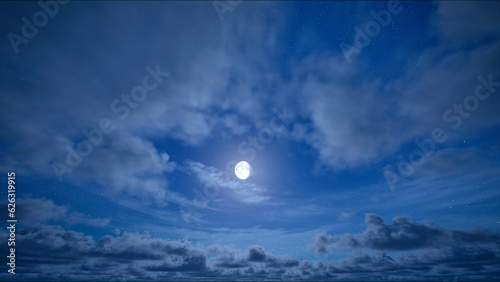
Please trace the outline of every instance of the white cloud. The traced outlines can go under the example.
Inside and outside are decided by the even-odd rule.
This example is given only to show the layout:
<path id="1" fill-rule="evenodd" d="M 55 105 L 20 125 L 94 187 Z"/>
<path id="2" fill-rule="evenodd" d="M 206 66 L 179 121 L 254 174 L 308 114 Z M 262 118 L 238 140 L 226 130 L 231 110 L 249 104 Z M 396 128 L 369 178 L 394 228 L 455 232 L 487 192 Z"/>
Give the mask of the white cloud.
<path id="1" fill-rule="evenodd" d="M 366 71 L 358 60 L 346 65 L 340 56 L 312 54 L 302 61 L 294 64 L 292 84 L 300 91 L 301 113 L 306 121 L 295 125 L 291 137 L 295 140 L 304 140 L 317 150 L 322 163 L 334 168 L 346 168 L 375 163 L 400 149 L 402 145 L 416 139 L 429 137 L 434 128 L 442 127 L 448 131 L 450 124 L 444 124 L 442 115 L 445 110 L 453 107 L 454 103 L 462 103 L 467 96 L 474 95 L 475 88 L 479 82 L 477 77 L 493 74 L 494 81 L 498 81 L 499 68 L 497 62 L 500 57 L 500 43 L 497 39 L 466 49 L 459 49 L 455 43 L 446 40 L 446 36 L 455 36 L 469 43 L 472 35 L 482 36 L 492 32 L 498 24 L 493 11 L 496 3 L 487 4 L 442 2 L 436 17 L 441 21 L 439 26 L 451 28 L 439 37 L 445 43 L 422 50 L 417 64 L 408 64 L 400 76 L 386 82 L 382 80 L 364 80 L 359 77 L 359 71 Z M 482 102 L 478 110 L 472 113 L 470 119 L 465 119 L 459 132 L 447 132 L 450 137 L 448 141 L 456 140 L 457 136 L 467 136 L 487 127 L 498 125 L 498 107 L 500 99 L 493 95 L 486 102 Z M 475 17 L 485 17 L 474 23 L 463 36 L 461 26 L 475 20 Z M 483 21 L 490 21 L 485 26 L 479 27 Z M 473 18 L 466 18 L 470 14 L 475 14 Z"/>
<path id="2" fill-rule="evenodd" d="M 227 172 L 220 170 L 214 167 L 204 165 L 203 163 L 188 160 L 186 163 L 186 169 L 194 174 L 201 183 L 207 187 L 217 190 L 221 189 L 220 193 L 225 191 L 233 193 L 235 199 L 248 204 L 259 204 L 267 201 L 271 198 L 265 195 L 266 191 L 265 187 L 261 187 L 247 181 L 236 180 L 228 176 Z"/>

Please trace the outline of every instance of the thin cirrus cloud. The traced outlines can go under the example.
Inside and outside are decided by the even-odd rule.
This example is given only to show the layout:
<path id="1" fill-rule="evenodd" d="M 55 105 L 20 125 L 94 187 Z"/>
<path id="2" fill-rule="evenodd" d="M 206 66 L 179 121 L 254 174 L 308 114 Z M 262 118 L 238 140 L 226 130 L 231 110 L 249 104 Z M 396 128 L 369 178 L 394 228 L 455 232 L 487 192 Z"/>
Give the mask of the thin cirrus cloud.
<path id="1" fill-rule="evenodd" d="M 227 191 L 233 194 L 235 199 L 248 204 L 257 204 L 264 203 L 270 199 L 270 197 L 266 195 L 266 190 L 265 188 L 249 182 L 236 180 L 226 172 L 214 167 L 205 165 L 199 162 L 188 160 L 185 162 L 187 171 L 194 174 L 198 181 L 208 188 L 213 189 L 213 193 L 215 194 L 223 193 Z"/>
<path id="2" fill-rule="evenodd" d="M 94 218 L 79 212 L 73 211 L 67 206 L 56 205 L 53 201 L 41 198 L 29 198 L 27 199 L 20 199 L 17 211 L 17 216 L 22 218 L 23 222 L 29 224 L 52 221 L 63 221 L 70 225 L 77 224 L 83 224 L 96 227 L 103 227 L 108 226 L 112 218 Z"/>

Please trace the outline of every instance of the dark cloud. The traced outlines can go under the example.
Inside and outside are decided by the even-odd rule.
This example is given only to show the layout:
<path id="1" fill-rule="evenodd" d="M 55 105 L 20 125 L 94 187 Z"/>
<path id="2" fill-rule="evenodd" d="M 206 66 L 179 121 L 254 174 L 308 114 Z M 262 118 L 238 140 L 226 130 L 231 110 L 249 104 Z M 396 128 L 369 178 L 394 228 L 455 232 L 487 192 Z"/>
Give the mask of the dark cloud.
<path id="1" fill-rule="evenodd" d="M 277 256 L 266 252 L 263 247 L 255 245 L 254 246 L 250 246 L 248 250 L 248 254 L 247 258 L 249 262 L 255 262 L 264 263 L 268 267 L 274 268 L 293 267 L 299 265 L 299 260 L 291 255 Z"/>
<path id="2" fill-rule="evenodd" d="M 116 260 L 124 260 L 128 261 L 133 260 L 154 260 L 163 258 L 166 254 L 161 248 L 166 247 L 160 242 L 145 240 L 149 236 L 145 235 L 138 236 L 126 233 L 123 236 L 116 238 L 109 236 L 105 236 L 96 243 L 93 249 L 92 255 L 98 257 L 104 257 Z"/>
<path id="3" fill-rule="evenodd" d="M 500 243 L 500 236 L 487 230 L 481 228 L 477 228 L 470 230 L 457 230 L 440 227 L 431 222 L 420 223 L 414 222 L 408 217 L 394 217 L 392 225 L 385 224 L 380 216 L 372 213 L 365 215 L 366 230 L 361 234 L 349 234 L 337 235 L 319 234 L 310 248 L 319 253 L 333 252 L 347 248 L 368 248 L 373 250 L 392 251 L 412 250 L 424 248 L 434 248 L 446 246 L 467 246 L 473 244 L 491 244 L 495 245 Z"/>
<path id="4" fill-rule="evenodd" d="M 39 263 L 43 263 L 44 258 L 42 254 L 53 253 L 55 258 L 72 258 L 76 259 L 95 258 L 108 259 L 114 261 L 128 262 L 132 261 L 151 260 L 160 260 L 171 256 L 188 257 L 202 254 L 204 253 L 194 247 L 186 240 L 172 241 L 151 238 L 148 234 L 140 234 L 123 232 L 119 237 L 105 236 L 96 242 L 90 236 L 86 236 L 81 233 L 73 231 L 68 231 L 59 226 L 37 224 L 18 231 L 17 244 L 24 247 L 19 249 L 19 255 L 28 259 L 39 259 Z"/>
<path id="5" fill-rule="evenodd" d="M 472 279 L 500 278 L 500 247 L 498 235 L 484 229 L 466 230 L 445 229 L 430 223 L 422 224 L 413 222 L 405 217 L 395 217 L 393 225 L 386 225 L 377 214 L 366 214 L 367 230 L 360 235 L 319 235 L 314 242 L 316 250 L 332 251 L 332 245 L 347 242 L 355 250 L 344 258 L 325 261 L 301 261 L 293 255 L 276 255 L 265 250 L 262 246 L 253 245 L 242 251 L 231 246 L 216 245 L 205 248 L 185 240 L 168 240 L 153 238 L 147 234 L 122 232 L 118 237 L 106 236 L 96 241 L 89 236 L 57 226 L 38 224 L 18 231 L 17 244 L 17 256 L 22 263 L 17 275 L 25 279 L 34 279 L 93 280 L 125 279 L 130 280 L 214 279 L 223 280 L 245 279 L 260 280 L 278 279 L 285 280 L 373 280 L 382 279 L 407 280 L 417 276 L 421 280 L 451 280 L 457 275 Z M 416 248 L 417 252 L 404 252 L 395 256 L 382 251 L 371 252 L 366 250 L 406 250 Z M 1 230 L 0 239 L 6 240 L 8 233 Z"/>
<path id="6" fill-rule="evenodd" d="M 248 258 L 249 261 L 260 262 L 264 262 L 266 258 L 266 254 L 263 248 L 259 246 L 251 246 L 248 251 L 249 251 Z"/>
<path id="7" fill-rule="evenodd" d="M 24 222 L 29 223 L 43 222 L 48 220 L 55 219 L 60 219 L 64 217 L 67 213 L 69 207 L 55 205 L 52 200 L 40 199 L 19 199 L 19 206 L 17 210 L 17 214 Z"/>
<path id="8" fill-rule="evenodd" d="M 145 266 L 144 270 L 161 272 L 168 271 L 188 271 L 186 272 L 195 271 L 207 271 L 206 264 L 206 257 L 202 254 L 198 254 L 200 255 L 185 257 L 180 256 L 174 257 L 168 257 L 165 262 L 160 264 L 152 265 Z"/>
<path id="9" fill-rule="evenodd" d="M 350 234 L 336 235 L 332 236 L 325 233 L 321 233 L 316 236 L 314 243 L 310 246 L 311 250 L 322 254 L 326 253 L 335 246 L 335 250 L 342 248 L 355 248 L 361 246 L 361 244 L 355 237 Z"/>
<path id="10" fill-rule="evenodd" d="M 435 227 L 413 222 L 408 217 L 396 217 L 392 220 L 394 221 L 392 226 L 384 224 L 384 223 L 381 217 L 375 214 L 367 214 L 365 220 L 367 227 L 362 236 L 363 245 L 369 248 L 379 250 L 408 250 L 432 246 L 436 245 L 442 241 L 443 232 L 438 228 Z"/>
<path id="11" fill-rule="evenodd" d="M 16 237 L 17 255 L 22 258 L 31 265 L 50 264 L 64 264 L 72 262 L 84 260 L 84 257 L 90 255 L 95 243 L 91 236 L 86 236 L 82 233 L 69 230 L 65 230 L 59 226 L 44 225 L 40 224 L 36 224 L 27 228 L 19 230 Z"/>

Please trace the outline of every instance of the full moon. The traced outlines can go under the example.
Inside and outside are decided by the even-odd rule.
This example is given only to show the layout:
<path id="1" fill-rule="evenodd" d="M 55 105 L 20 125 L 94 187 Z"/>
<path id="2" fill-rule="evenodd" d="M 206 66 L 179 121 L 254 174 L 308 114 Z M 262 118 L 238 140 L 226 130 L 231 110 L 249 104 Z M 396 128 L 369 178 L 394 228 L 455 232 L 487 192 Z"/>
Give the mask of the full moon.
<path id="1" fill-rule="evenodd" d="M 249 163 L 245 161 L 240 161 L 242 162 L 237 163 L 235 167 L 235 173 L 238 178 L 244 180 L 248 178 L 250 176 L 251 172 L 251 167 Z"/>

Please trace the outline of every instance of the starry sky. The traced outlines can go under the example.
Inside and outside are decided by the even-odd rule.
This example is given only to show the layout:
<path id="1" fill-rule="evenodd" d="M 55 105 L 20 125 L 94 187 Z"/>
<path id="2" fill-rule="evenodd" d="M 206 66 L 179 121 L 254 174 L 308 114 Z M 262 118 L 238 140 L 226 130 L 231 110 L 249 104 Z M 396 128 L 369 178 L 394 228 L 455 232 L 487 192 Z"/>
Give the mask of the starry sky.
<path id="1" fill-rule="evenodd" d="M 41 1 L 0 2 L 0 108 L 0 163 L 4 188 L 0 189 L 3 224 L 0 232 L 3 280 L 414 280 L 455 281 L 500 279 L 500 23 L 498 2 L 366 1 L 152 1 Z M 16 275 L 7 273 L 7 172 L 16 173 Z M 253 167 L 250 178 L 241 181 L 234 174 L 235 163 L 245 160 Z"/>

